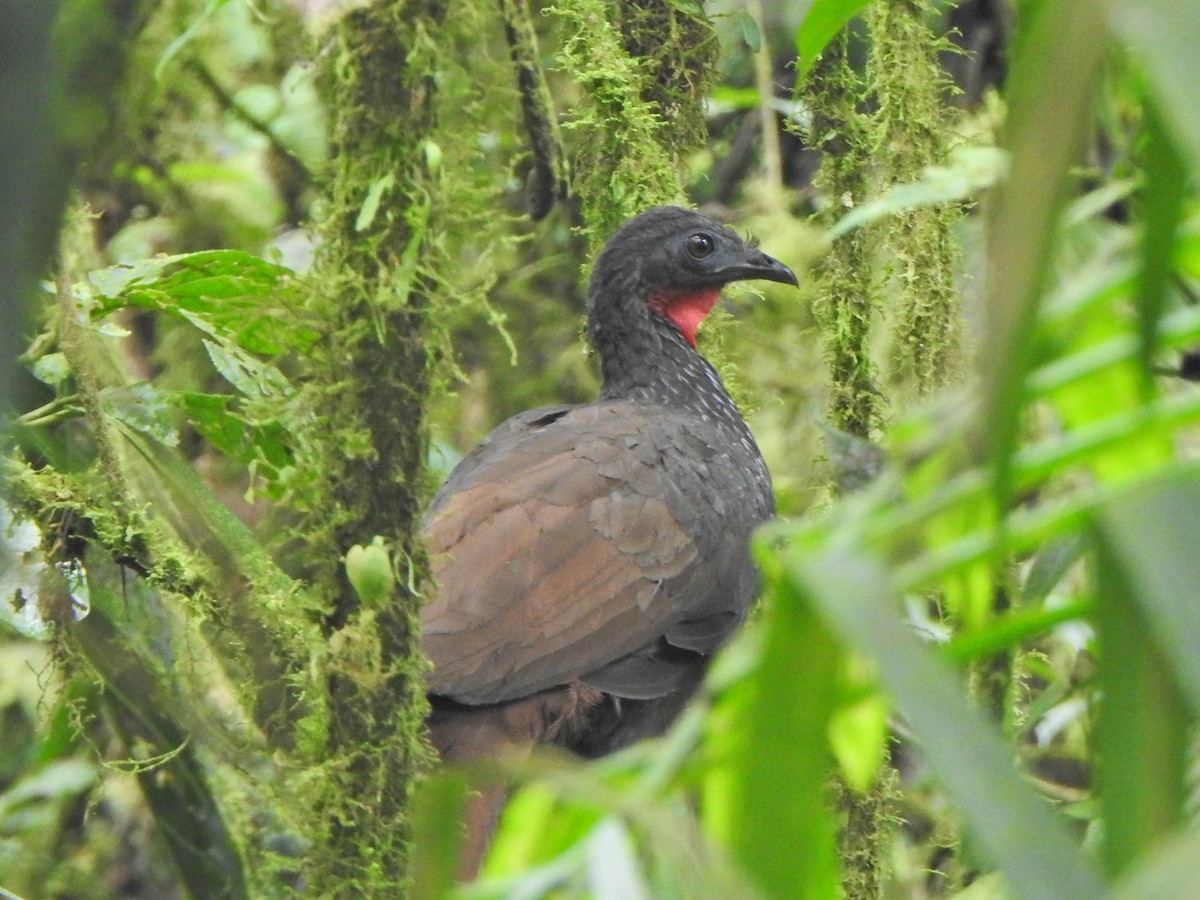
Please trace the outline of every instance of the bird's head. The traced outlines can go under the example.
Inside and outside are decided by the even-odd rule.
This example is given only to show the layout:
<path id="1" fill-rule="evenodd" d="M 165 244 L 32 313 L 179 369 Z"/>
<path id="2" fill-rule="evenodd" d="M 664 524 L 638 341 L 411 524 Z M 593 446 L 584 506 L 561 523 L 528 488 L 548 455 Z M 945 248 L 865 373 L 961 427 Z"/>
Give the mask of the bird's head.
<path id="1" fill-rule="evenodd" d="M 589 328 L 594 338 L 607 320 L 638 321 L 645 309 L 674 323 L 686 340 L 694 347 L 696 329 L 715 304 L 723 287 L 731 282 L 757 279 L 797 285 L 797 278 L 788 267 L 764 253 L 730 229 L 698 213 L 678 207 L 654 207 L 625 222 L 609 240 L 597 260 L 589 290 Z"/>

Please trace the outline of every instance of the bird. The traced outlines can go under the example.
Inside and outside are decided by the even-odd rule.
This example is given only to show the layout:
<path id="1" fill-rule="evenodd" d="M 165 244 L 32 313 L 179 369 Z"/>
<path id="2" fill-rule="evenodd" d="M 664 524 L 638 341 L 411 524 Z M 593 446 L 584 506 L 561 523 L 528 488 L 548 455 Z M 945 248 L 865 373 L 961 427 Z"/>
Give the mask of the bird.
<path id="1" fill-rule="evenodd" d="M 595 403 L 549 406 L 520 413 L 499 425 L 455 467 L 429 506 L 423 531 L 438 591 L 421 612 L 421 646 L 432 665 L 426 680 L 430 740 L 444 762 L 465 762 L 540 744 L 556 745 L 582 758 L 597 758 L 665 731 L 698 689 L 711 656 L 729 639 L 753 605 L 760 583 L 748 546 L 752 531 L 775 514 L 772 484 L 759 448 L 717 371 L 696 348 L 696 330 L 730 282 L 756 279 L 797 286 L 794 272 L 730 229 L 695 211 L 661 205 L 636 215 L 617 228 L 596 259 L 589 284 L 587 334 L 599 362 L 602 388 Z"/>

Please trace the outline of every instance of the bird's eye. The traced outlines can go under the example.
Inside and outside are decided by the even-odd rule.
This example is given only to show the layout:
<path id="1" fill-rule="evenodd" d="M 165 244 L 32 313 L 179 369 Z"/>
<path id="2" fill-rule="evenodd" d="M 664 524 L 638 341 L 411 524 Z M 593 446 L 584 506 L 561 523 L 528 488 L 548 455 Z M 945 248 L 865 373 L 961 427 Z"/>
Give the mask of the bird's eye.
<path id="1" fill-rule="evenodd" d="M 686 249 L 690 256 L 697 259 L 702 259 L 712 254 L 716 248 L 715 241 L 711 235 L 700 231 L 689 236 L 686 243 Z"/>

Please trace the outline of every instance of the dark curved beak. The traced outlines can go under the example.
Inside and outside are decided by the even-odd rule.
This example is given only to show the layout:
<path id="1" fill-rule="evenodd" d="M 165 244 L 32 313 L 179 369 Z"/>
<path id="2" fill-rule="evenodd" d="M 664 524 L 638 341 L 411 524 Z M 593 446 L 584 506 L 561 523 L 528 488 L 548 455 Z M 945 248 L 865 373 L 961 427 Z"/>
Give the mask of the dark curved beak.
<path id="1" fill-rule="evenodd" d="M 791 269 L 777 260 L 756 249 L 748 249 L 742 259 L 722 267 L 720 272 L 721 278 L 727 282 L 742 280 L 764 280 L 798 286 L 798 279 Z"/>

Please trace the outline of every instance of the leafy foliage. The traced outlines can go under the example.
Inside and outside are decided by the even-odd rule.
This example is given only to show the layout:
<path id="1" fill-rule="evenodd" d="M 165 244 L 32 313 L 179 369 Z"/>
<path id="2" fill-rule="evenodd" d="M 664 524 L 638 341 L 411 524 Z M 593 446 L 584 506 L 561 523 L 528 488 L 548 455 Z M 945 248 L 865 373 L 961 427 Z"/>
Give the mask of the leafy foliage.
<path id="1" fill-rule="evenodd" d="M 561 2 L 534 21 L 584 212 L 580 221 L 561 205 L 536 227 L 521 215 L 520 178 L 529 167 L 506 64 L 511 49 L 490 6 L 462 4 L 462 24 L 412 34 L 415 101 L 429 120 L 376 123 L 408 152 L 398 165 L 372 153 L 331 209 L 314 205 L 325 115 L 303 73 L 307 22 L 262 19 L 252 5 L 214 0 L 156 12 L 140 37 L 125 112 L 81 188 L 101 224 L 63 232 L 62 269 L 25 362 L 43 393 L 15 422 L 0 540 L 5 636 L 0 648 L 0 887 L 30 894 L 124 896 L 121 873 L 160 893 L 179 883 L 196 895 L 288 895 L 332 824 L 310 825 L 314 801 L 386 743 L 329 759 L 330 675 L 372 693 L 396 673 L 379 628 L 382 593 L 421 592 L 419 551 L 315 498 L 333 446 L 349 466 L 371 466 L 388 451 L 350 408 L 324 405 L 347 395 L 399 435 L 417 432 L 366 360 L 411 316 L 429 313 L 417 352 L 434 387 L 387 383 L 419 415 L 428 388 L 433 446 L 451 459 L 514 407 L 587 396 L 595 381 L 577 345 L 585 248 L 636 207 L 687 192 L 731 202 L 773 255 L 803 261 L 852 237 L 878 309 L 860 322 L 871 423 L 858 437 L 813 425 L 839 377 L 819 375 L 821 328 L 774 286 L 724 338 L 778 486 L 783 517 L 758 537 L 764 607 L 717 662 L 702 696 L 666 737 L 590 765 L 548 756 L 432 776 L 417 801 L 416 896 L 835 897 L 859 859 L 839 855 L 839 833 L 867 826 L 890 845 L 889 896 L 1189 897 L 1200 877 L 1192 824 L 1195 721 L 1200 710 L 1193 548 L 1200 502 L 1200 393 L 1173 373 L 1200 339 L 1200 214 L 1195 193 L 1200 161 L 1188 36 L 1200 28 L 1192 4 L 1025 3 L 1008 82 L 982 107 L 944 118 L 949 153 L 883 186 L 889 143 L 856 102 L 865 84 L 845 29 L 867 4 L 817 0 L 799 20 L 781 3 L 707 22 L 694 3 Z M 804 118 L 808 96 L 765 98 L 742 77 L 758 51 L 819 79 L 838 58 L 847 126 L 808 132 L 872 188 L 849 197 L 784 186 L 720 170 L 754 134 L 758 106 Z M 920 301 L 929 261 L 904 249 L 912 214 L 950 203 L 975 207 L 943 236 L 964 251 L 951 294 L 971 327 L 972 372 L 915 400 L 892 365 L 900 305 Z M 483 784 L 512 790 L 482 880 L 453 887 L 464 792 Z M 370 553 L 373 571 L 353 580 L 362 606 L 335 626 L 333 591 L 315 590 L 288 548 L 324 540 L 332 579 Z M 336 272 L 306 283 L 310 215 L 339 233 L 366 279 Z M 378 810 L 358 794 L 337 799 L 369 826 Z M 725 49 L 722 83 L 711 88 L 714 27 Z M 826 231 L 814 240 L 803 202 L 825 211 Z M 341 165 L 353 164 L 354 134 L 337 133 Z M 368 528 L 336 548 L 335 529 Z M 699 113 L 702 93 L 732 101 Z"/>

